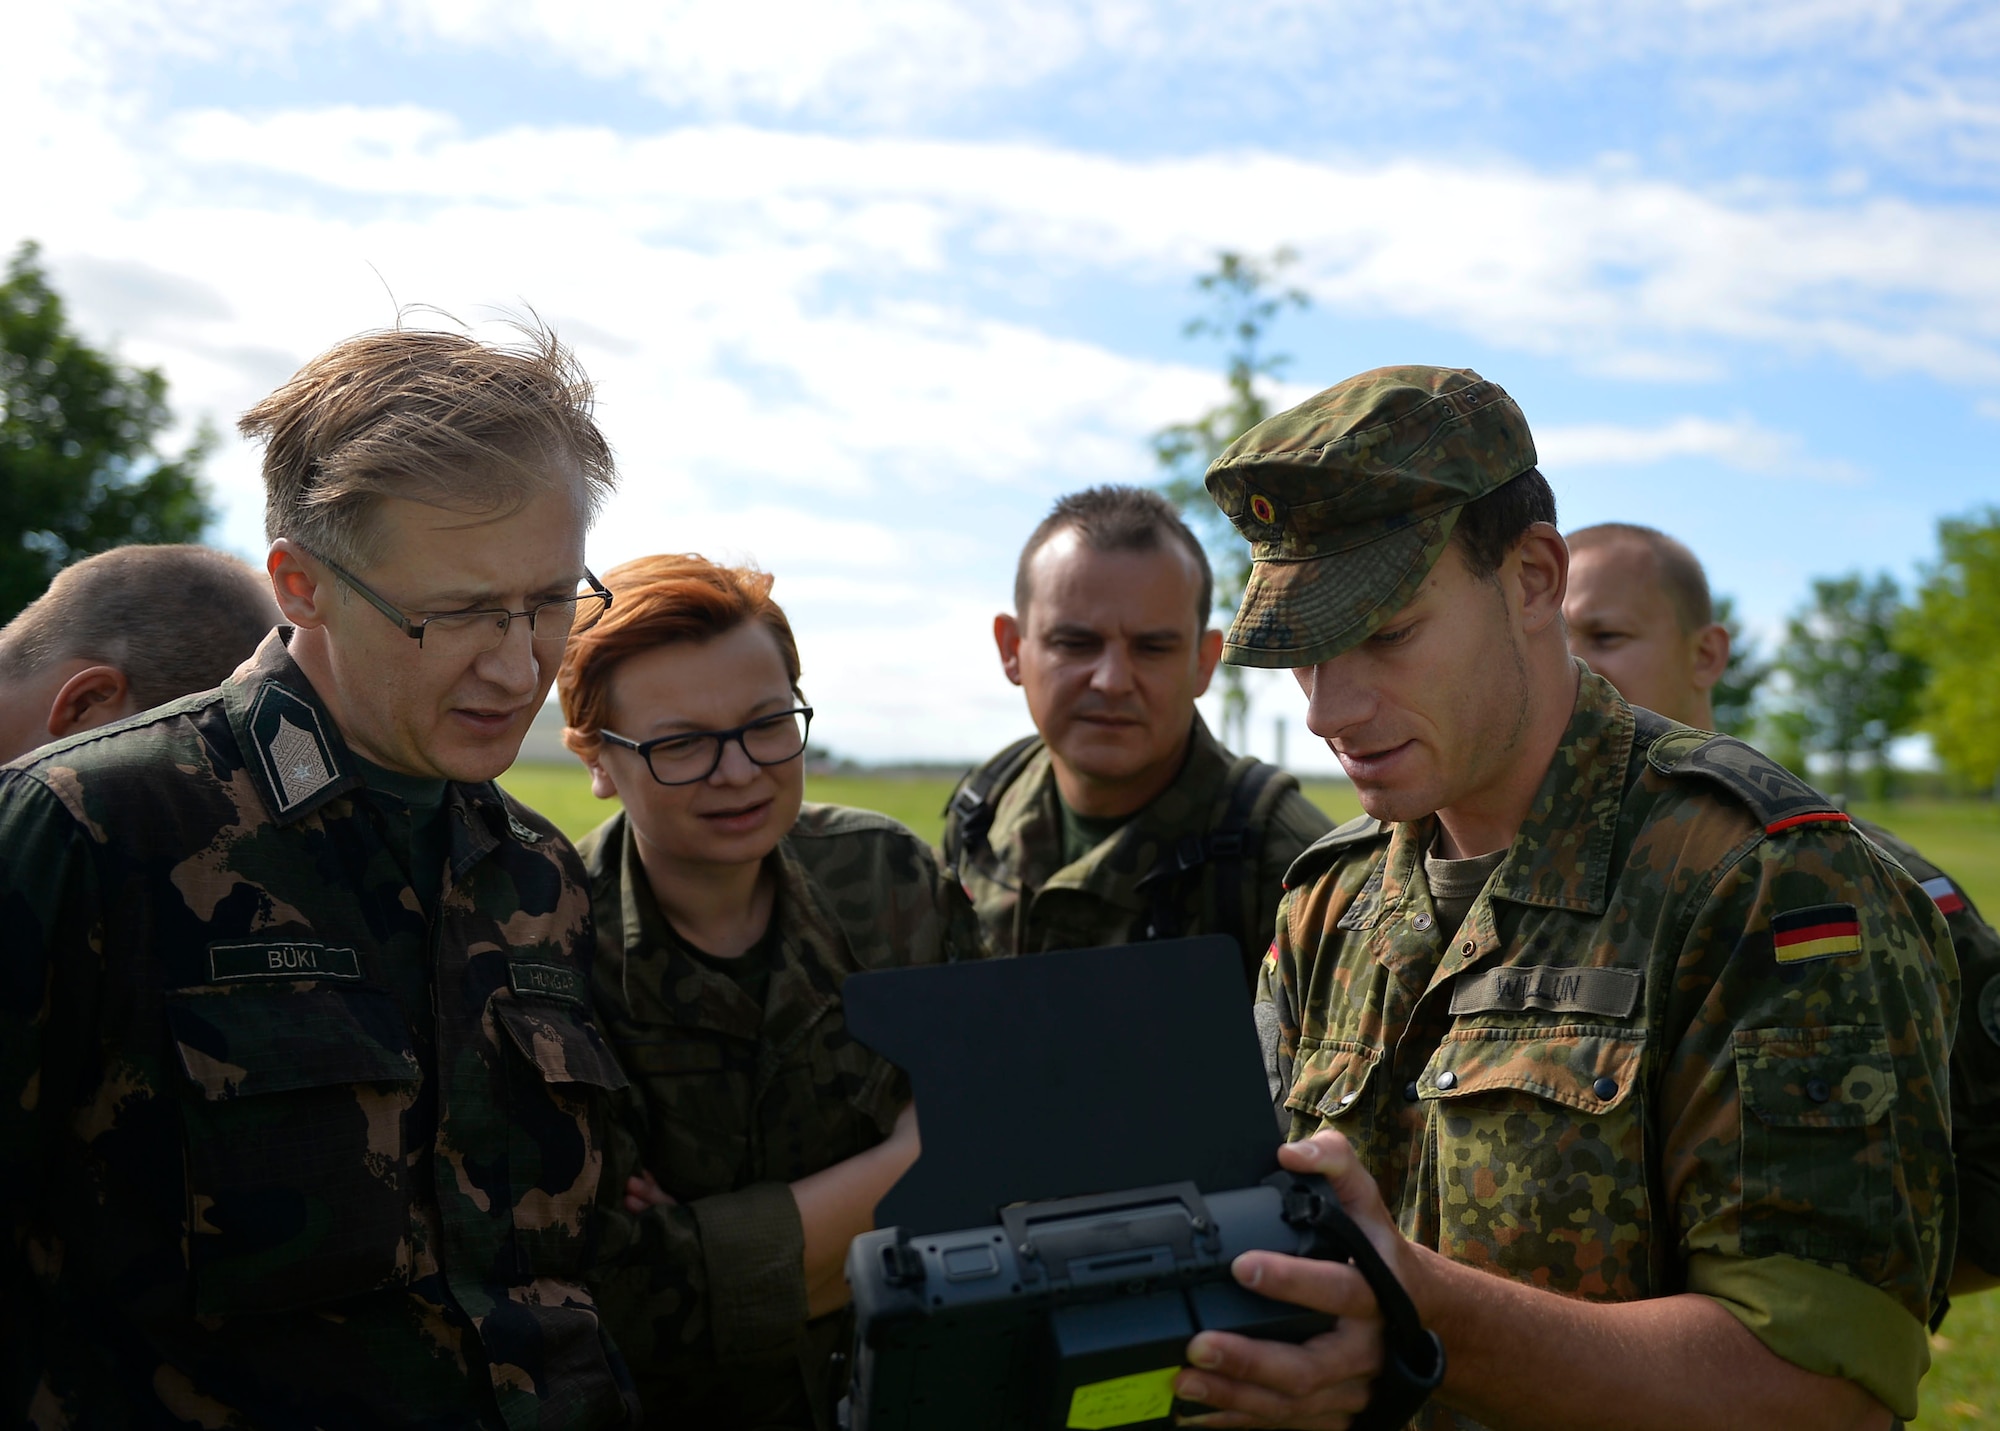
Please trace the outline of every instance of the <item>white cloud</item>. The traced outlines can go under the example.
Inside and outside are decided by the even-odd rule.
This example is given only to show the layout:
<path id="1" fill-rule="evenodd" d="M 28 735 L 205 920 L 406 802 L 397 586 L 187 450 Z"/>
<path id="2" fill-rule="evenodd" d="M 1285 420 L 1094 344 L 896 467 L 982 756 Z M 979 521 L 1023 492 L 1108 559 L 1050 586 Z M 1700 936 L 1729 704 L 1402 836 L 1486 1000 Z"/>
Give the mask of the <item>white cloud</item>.
<path id="1" fill-rule="evenodd" d="M 1712 372 L 1719 342 L 1825 354 L 1877 371 L 1916 370 L 1955 382 L 2000 385 L 2000 216 L 1984 210 L 1923 208 L 1900 200 L 1736 201 L 1620 172 L 1547 175 L 1512 165 L 1308 160 L 1257 151 L 1138 162 L 1026 144 L 840 138 L 714 126 L 631 139 L 603 129 L 541 128 L 466 138 L 448 117 L 425 111 L 336 109 L 255 120 L 214 111 L 189 116 L 172 132 L 175 157 L 195 169 L 249 170 L 354 195 L 442 204 L 571 206 L 593 223 L 746 255 L 783 282 L 846 272 L 874 279 L 940 269 L 954 240 L 985 261 L 1164 277 L 1190 272 L 1218 248 L 1294 245 L 1307 257 L 1300 275 L 1320 300 L 1341 311 L 1422 321 L 1500 346 L 1568 357 L 1607 373 Z"/>
<path id="2" fill-rule="evenodd" d="M 1668 423 L 1648 427 L 1590 424 L 1538 427 L 1535 438 L 1541 466 L 1550 471 L 1645 465 L 1678 458 L 1700 458 L 1743 472 L 1776 477 L 1797 477 L 1851 486 L 1861 479 L 1851 463 L 1811 456 L 1796 435 L 1771 431 L 1745 417 L 1726 421 L 1685 415 Z"/>
<path id="3" fill-rule="evenodd" d="M 998 744 L 1022 725 L 1018 695 L 994 671 L 986 622 L 1005 601 L 1014 546 L 1054 493 L 1091 481 L 1150 477 L 1145 435 L 1218 397 L 1214 374 L 1081 338 L 1056 304 L 1125 282 L 1178 286 L 1219 248 L 1299 247 L 1304 280 L 1335 319 L 1422 335 L 1432 353 L 1461 337 L 1641 383 L 1710 381 L 1741 363 L 1828 358 L 1865 373 L 1924 372 L 2000 403 L 2000 221 L 1991 210 L 1749 186 L 1714 192 L 1649 177 L 1640 161 L 1556 173 L 1479 153 L 1443 158 L 1238 151 L 1125 159 L 1026 140 L 897 138 L 698 123 L 644 136 L 552 122 L 484 134 L 429 104 L 151 114 L 112 53 L 279 54 L 297 16 L 224 4 L 138 8 L 82 3 L 27 10 L 0 60 L 0 131 L 16 134 L 0 232 L 39 234 L 86 330 L 169 372 L 178 408 L 227 420 L 335 336 L 393 319 L 384 288 L 479 319 L 495 305 L 529 302 L 573 340 L 597 381 L 626 484 L 592 541 L 594 562 L 668 548 L 751 558 L 773 567 L 798 620 L 816 700 L 842 712 L 835 749 L 948 758 Z M 624 11 L 483 0 L 357 4 L 341 23 L 399 23 L 463 54 L 490 43 L 542 47 L 550 64 L 687 90 L 688 107 L 814 113 L 876 87 L 904 112 L 1074 69 L 1116 36 L 1137 55 L 1229 44 L 1238 17 L 1160 6 L 895 7 L 881 23 L 853 8 L 779 10 L 694 4 Z M 1671 394 L 1654 421 L 1542 429 L 1546 465 L 1622 469 L 1686 457 L 1761 476 L 1849 481 L 1853 473 L 1752 417 L 1671 416 L 1699 404 Z M 226 444 L 213 469 L 227 501 L 226 541 L 254 551 L 261 522 L 253 453 Z M 1802 2 L 1778 8 L 1812 34 L 1883 34 L 1877 8 Z M 1741 18 L 1696 4 L 1639 17 L 1649 34 L 1678 14 L 1704 44 Z M 1304 6 L 1263 8 L 1244 33 L 1321 35 Z M 1563 24 L 1600 24 L 1559 4 L 1543 8 Z M 1384 25 L 1450 15 L 1422 4 Z M 1281 683 L 1268 710 L 1292 709 Z"/>

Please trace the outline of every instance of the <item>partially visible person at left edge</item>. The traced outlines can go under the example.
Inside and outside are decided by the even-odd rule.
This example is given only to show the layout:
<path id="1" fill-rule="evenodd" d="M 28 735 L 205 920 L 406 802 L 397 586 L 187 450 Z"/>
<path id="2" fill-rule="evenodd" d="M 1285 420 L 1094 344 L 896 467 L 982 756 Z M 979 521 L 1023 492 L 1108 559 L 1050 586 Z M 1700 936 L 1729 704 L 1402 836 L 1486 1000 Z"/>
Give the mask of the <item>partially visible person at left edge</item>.
<path id="1" fill-rule="evenodd" d="M 268 578 L 228 554 L 197 545 L 128 545 L 88 557 L 60 571 L 45 593 L 0 630 L 0 764 L 13 760 L 50 740 L 115 722 L 175 698 L 214 687 L 248 657 L 279 619 Z"/>
<path id="2" fill-rule="evenodd" d="M 971 896 L 989 949 L 1005 956 L 1190 935 L 1229 935 L 1240 945 L 1247 993 L 1271 938 L 1284 870 L 1332 825 L 1282 769 L 1224 748 L 1196 711 L 1221 653 L 1221 633 L 1210 626 L 1214 583 L 1206 554 L 1169 502 L 1156 491 L 1102 485 L 1063 497 L 1031 534 L 1017 561 L 1014 612 L 995 616 L 994 634 L 1003 671 L 1022 690 L 1037 733 L 1003 750 L 964 778 L 948 805 L 942 844 L 945 863 Z"/>
<path id="3" fill-rule="evenodd" d="M 165 705 L 138 721 L 69 738 L 0 771 L 0 1196 L 12 1237 L 0 1296 L 1 1412 L 13 1425 L 504 1428 L 575 1431 L 629 1424 L 630 1386 L 581 1279 L 599 1170 L 602 1096 L 625 1082 L 587 1015 L 588 896 L 579 858 L 550 825 L 496 788 L 550 684 L 579 606 L 608 601 L 583 568 L 584 530 L 614 474 L 581 371 L 546 331 L 504 348 L 450 333 L 390 330 L 337 344 L 243 417 L 241 430 L 264 441 L 269 571 L 286 624 L 218 689 Z"/>
<path id="4" fill-rule="evenodd" d="M 1571 652 L 1612 683 L 1628 702 L 1700 730 L 1716 729 L 1712 693 L 1730 660 L 1730 632 L 1715 619 L 1708 578 L 1698 558 L 1684 544 L 1652 527 L 1606 522 L 1568 534 L 1572 568 L 1563 607 Z M 1952 878 L 1896 834 L 1856 816 L 1852 824 L 1918 880 L 1946 918 L 1960 970 L 1962 1009 L 1951 1058 L 1952 1140 L 1958 1179 L 1959 1239 L 1949 1290 L 1955 1296 L 2000 1286 L 2000 938 Z"/>
<path id="5" fill-rule="evenodd" d="M 800 689 L 800 653 L 768 574 L 683 554 L 630 561 L 604 575 L 616 605 L 571 643 L 559 680 L 570 746 L 589 767 L 593 791 L 624 808 L 581 842 L 596 915 L 595 1011 L 633 1085 L 619 1100 L 607 1143 L 603 1238 L 592 1284 L 614 1336 L 631 1363 L 649 1427 L 831 1428 L 852 1328 L 844 1270 L 849 1241 L 872 1226 L 875 1204 L 915 1158 L 918 1140 L 907 1079 L 848 1033 L 842 999 L 846 978 L 858 972 L 978 957 L 980 942 L 971 907 L 918 835 L 881 814 L 804 801 L 806 736 L 813 714 Z"/>

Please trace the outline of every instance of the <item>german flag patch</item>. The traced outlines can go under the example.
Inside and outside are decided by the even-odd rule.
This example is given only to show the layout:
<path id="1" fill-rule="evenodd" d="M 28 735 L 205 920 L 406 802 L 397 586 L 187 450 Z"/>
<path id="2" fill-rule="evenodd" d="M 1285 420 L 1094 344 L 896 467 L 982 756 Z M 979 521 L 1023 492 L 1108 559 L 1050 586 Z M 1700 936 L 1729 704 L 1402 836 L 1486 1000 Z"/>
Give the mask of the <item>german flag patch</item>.
<path id="1" fill-rule="evenodd" d="M 1941 875 L 1935 878 L 1922 881 L 1920 887 L 1934 902 L 1941 913 L 1948 916 L 1963 911 L 1966 907 L 1965 901 L 1948 877 Z"/>
<path id="2" fill-rule="evenodd" d="M 1818 906 L 1782 913 L 1771 919 L 1771 930 L 1776 961 L 1783 964 L 1855 954 L 1861 951 L 1860 927 L 1856 907 L 1845 903 Z"/>

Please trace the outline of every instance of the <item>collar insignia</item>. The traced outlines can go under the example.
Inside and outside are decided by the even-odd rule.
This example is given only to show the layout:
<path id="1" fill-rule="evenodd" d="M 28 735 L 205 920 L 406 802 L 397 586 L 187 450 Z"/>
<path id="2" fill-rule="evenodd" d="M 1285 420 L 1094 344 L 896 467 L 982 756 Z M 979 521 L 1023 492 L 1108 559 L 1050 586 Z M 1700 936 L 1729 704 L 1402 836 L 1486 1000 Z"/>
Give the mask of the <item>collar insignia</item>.
<path id="1" fill-rule="evenodd" d="M 259 693 L 249 719 L 253 745 L 280 816 L 298 810 L 342 778 L 340 759 L 316 708 L 275 682 L 268 682 Z"/>

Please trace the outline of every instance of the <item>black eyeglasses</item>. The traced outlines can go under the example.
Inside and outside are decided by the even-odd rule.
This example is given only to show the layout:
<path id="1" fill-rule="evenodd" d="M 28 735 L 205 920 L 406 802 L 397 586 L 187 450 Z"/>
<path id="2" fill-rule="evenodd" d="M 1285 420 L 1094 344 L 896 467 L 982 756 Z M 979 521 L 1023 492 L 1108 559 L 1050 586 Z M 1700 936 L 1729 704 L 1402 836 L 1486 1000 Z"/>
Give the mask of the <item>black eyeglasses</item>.
<path id="1" fill-rule="evenodd" d="M 465 658 L 490 651 L 502 644 L 514 619 L 526 618 L 533 641 L 564 642 L 575 628 L 581 614 L 593 620 L 611 607 L 613 596 L 587 568 L 583 573 L 590 592 L 546 601 L 520 612 L 500 609 L 439 613 L 421 613 L 414 619 L 337 564 L 313 551 L 306 551 L 427 650 Z"/>
<path id="2" fill-rule="evenodd" d="M 779 765 L 799 757 L 805 749 L 813 708 L 802 706 L 727 730 L 684 733 L 638 742 L 608 730 L 599 730 L 600 737 L 612 744 L 638 752 L 644 758 L 655 781 L 668 787 L 705 781 L 719 767 L 726 745 L 734 740 L 757 766 Z"/>

